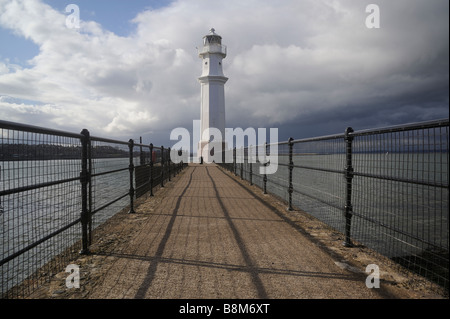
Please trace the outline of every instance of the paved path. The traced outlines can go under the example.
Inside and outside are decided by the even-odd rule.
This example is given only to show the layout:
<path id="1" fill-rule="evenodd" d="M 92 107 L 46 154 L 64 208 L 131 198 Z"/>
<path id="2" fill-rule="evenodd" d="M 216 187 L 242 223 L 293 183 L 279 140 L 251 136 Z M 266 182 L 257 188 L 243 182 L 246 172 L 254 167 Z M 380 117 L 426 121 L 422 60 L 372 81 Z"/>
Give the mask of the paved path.
<path id="1" fill-rule="evenodd" d="M 333 258 L 284 219 L 281 212 L 262 200 L 230 175 L 213 165 L 190 165 L 166 190 L 164 201 L 160 203 L 150 212 L 140 212 L 147 215 L 139 231 L 126 241 L 126 247 L 108 253 L 113 261 L 106 276 L 94 286 L 88 297 L 94 298 L 298 298 L 385 298 L 380 289 L 368 289 L 365 284 L 365 275 L 348 271 L 337 266 Z"/>

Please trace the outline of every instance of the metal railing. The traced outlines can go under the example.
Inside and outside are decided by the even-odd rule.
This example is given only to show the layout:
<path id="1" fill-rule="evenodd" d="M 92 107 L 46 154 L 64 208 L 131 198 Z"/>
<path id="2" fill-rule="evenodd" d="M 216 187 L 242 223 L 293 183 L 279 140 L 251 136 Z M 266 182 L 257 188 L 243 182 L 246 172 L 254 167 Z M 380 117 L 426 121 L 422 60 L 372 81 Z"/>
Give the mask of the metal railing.
<path id="1" fill-rule="evenodd" d="M 134 202 L 136 198 L 146 194 L 153 196 L 154 187 L 164 186 L 164 182 L 177 174 L 186 164 L 174 164 L 170 159 L 170 148 L 158 147 L 136 143 L 131 139 L 127 142 L 91 136 L 86 129 L 79 134 L 8 122 L 0 120 L 0 214 L 1 236 L 0 242 L 1 298 L 12 298 L 26 295 L 50 278 L 49 270 L 55 268 L 64 270 L 73 256 L 79 253 L 87 254 L 93 241 L 93 230 L 115 214 L 125 209 L 134 214 Z"/>
<path id="2" fill-rule="evenodd" d="M 198 54 L 199 56 L 207 53 L 219 53 L 225 56 L 227 55 L 227 49 L 226 45 L 216 44 L 210 44 L 208 45 L 201 47 L 203 48 L 198 48 Z"/>
<path id="3" fill-rule="evenodd" d="M 449 285 L 448 160 L 448 119 L 439 120 L 370 130 L 358 131 L 348 128 L 341 134 L 287 141 L 273 144 L 278 146 L 278 169 L 275 174 L 261 175 L 258 168 L 263 164 L 248 154 L 257 152 L 259 147 L 249 147 L 240 152 L 243 156 L 239 159 L 234 148 L 233 163 L 220 164 L 237 176 L 259 186 L 264 193 L 269 192 L 286 201 L 289 211 L 297 208 L 312 215 L 343 234 L 345 246 L 352 247 L 355 241 L 375 250 L 403 266 L 416 272 L 447 290 Z M 266 154 L 269 155 L 269 145 L 265 145 Z"/>

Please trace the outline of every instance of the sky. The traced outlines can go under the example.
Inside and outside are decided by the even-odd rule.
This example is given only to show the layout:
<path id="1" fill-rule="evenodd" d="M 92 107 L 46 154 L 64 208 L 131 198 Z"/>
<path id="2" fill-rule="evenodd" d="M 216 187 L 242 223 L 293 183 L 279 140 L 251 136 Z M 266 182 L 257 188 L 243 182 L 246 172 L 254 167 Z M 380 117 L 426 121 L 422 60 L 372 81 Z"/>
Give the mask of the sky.
<path id="1" fill-rule="evenodd" d="M 193 121 L 200 119 L 200 85 L 197 80 L 201 73 L 201 62 L 196 49 L 202 45 L 202 38 L 213 26 L 227 48 L 227 56 L 223 62 L 224 73 L 229 79 L 225 86 L 226 128 L 278 128 L 279 141 L 341 133 L 349 126 L 356 130 L 445 118 L 449 117 L 449 0 L 229 0 L 225 1 L 211 0 L 131 0 L 0 0 L 0 119 L 73 132 L 87 128 L 92 135 L 123 140 L 143 138 L 143 142 L 170 146 L 178 142 L 169 140 L 171 131 L 180 126 L 192 131 Z M 369 28 L 366 22 L 373 22 L 373 11 L 365 12 L 370 3 L 379 7 L 379 28 Z M 70 3 L 79 8 L 79 29 L 66 22 L 75 12 L 65 10 Z"/>

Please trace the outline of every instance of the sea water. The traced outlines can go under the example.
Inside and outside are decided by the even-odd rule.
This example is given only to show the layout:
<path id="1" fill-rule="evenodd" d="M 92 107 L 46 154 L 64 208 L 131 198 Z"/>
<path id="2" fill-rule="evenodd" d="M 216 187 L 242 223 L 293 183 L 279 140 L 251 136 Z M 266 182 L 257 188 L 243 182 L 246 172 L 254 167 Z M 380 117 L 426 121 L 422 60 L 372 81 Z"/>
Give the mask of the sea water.
<path id="1" fill-rule="evenodd" d="M 4 259 L 80 218 L 81 208 L 81 184 L 78 178 L 81 170 L 81 160 L 44 160 L 42 161 L 14 161 L 0 162 L 0 190 L 3 191 L 65 180 L 66 182 L 50 186 L 40 187 L 0 197 L 0 260 Z M 4 292 L 28 276 L 55 256 L 63 251 L 81 238 L 81 224 L 77 223 L 67 230 L 46 241 L 29 251 L 1 266 L 2 276 L 2 291 Z M 91 181 L 92 195 L 92 211 L 129 192 L 130 184 L 128 164 L 129 159 L 93 159 L 93 175 L 114 170 L 126 169 L 118 172 L 93 177 Z M 130 203 L 127 196 L 117 202 L 97 212 L 93 218 L 92 228 L 94 229 Z"/>
<path id="2" fill-rule="evenodd" d="M 353 212 L 351 237 L 389 257 L 401 256 L 417 253 L 424 249 L 449 249 L 448 224 L 448 152 L 436 153 L 383 153 L 353 154 L 352 163 L 355 175 L 352 180 L 351 189 L 351 201 Z M 292 200 L 295 206 L 323 221 L 339 231 L 344 232 L 346 220 L 344 214 L 346 202 L 347 181 L 344 174 L 346 163 L 345 154 L 304 154 L 293 156 L 294 168 L 292 174 L 293 189 Z M 279 166 L 276 174 L 268 175 L 267 190 L 287 201 L 289 181 L 288 156 L 279 156 Z M 255 165 L 252 170 L 254 183 L 262 187 L 263 180 Z"/>

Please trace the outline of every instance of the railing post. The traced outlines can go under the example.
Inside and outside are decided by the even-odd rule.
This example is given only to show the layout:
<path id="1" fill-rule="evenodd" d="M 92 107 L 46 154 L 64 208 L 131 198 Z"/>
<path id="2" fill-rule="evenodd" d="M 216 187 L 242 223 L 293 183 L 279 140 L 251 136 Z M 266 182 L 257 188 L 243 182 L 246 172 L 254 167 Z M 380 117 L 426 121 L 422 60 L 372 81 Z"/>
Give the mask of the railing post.
<path id="1" fill-rule="evenodd" d="M 177 163 L 174 166 L 174 173 L 173 177 L 176 177 L 179 172 L 179 165 L 181 162 Z M 182 149 L 178 150 L 178 156 L 181 157 L 182 155 L 182 151 L 180 150 Z"/>
<path id="2" fill-rule="evenodd" d="M 89 213 L 88 230 L 88 245 L 90 246 L 92 243 L 92 214 L 91 214 L 93 206 L 92 186 L 91 173 L 93 171 L 92 156 L 92 144 L 90 139 L 89 137 L 88 144 L 88 150 L 87 154 L 88 158 L 88 170 L 89 174 L 88 193 L 88 209 Z"/>
<path id="3" fill-rule="evenodd" d="M 263 175 L 263 193 L 266 194 L 267 194 L 267 175 L 265 172 Z M 266 167 L 267 165 L 267 163 L 264 163 L 263 166 Z"/>
<path id="4" fill-rule="evenodd" d="M 293 159 L 293 138 L 291 137 L 288 142 L 289 142 L 289 186 L 288 190 L 289 198 L 289 203 L 288 210 L 291 211 L 293 210 L 292 205 L 292 201 L 293 185 L 292 181 L 293 177 L 293 164 L 294 166 Z"/>
<path id="5" fill-rule="evenodd" d="M 154 163 L 153 158 L 153 145 L 151 142 L 150 147 L 150 196 L 154 196 L 153 191 L 153 167 Z"/>
<path id="6" fill-rule="evenodd" d="M 88 169 L 88 153 L 90 141 L 90 134 L 87 129 L 83 129 L 80 133 L 84 136 L 80 139 L 82 144 L 81 153 L 81 170 L 80 174 L 81 190 L 81 212 L 80 219 L 81 217 L 82 237 L 82 247 L 79 254 L 89 254 L 88 235 L 88 231 L 89 217 L 90 213 L 88 207 L 88 185 L 90 181 L 90 173 Z"/>
<path id="7" fill-rule="evenodd" d="M 345 169 L 346 187 L 346 193 L 345 216 L 345 237 L 344 246 L 349 247 L 353 247 L 351 240 L 351 229 L 352 207 L 352 182 L 354 169 L 352 163 L 352 146 L 353 136 L 349 135 L 354 131 L 351 127 L 348 127 L 345 132 L 346 152 L 346 165 Z"/>
<path id="8" fill-rule="evenodd" d="M 233 150 L 233 165 L 234 175 L 237 176 L 237 170 L 236 165 L 237 167 L 236 154 L 236 146 Z"/>
<path id="9" fill-rule="evenodd" d="M 1 204 L 1 196 L 0 199 L 0 215 L 1 217 L 4 212 L 4 209 L 2 205 Z M 1 177 L 1 170 L 2 172 L 1 168 L 1 164 L 0 166 L 0 180 L 2 180 Z"/>
<path id="10" fill-rule="evenodd" d="M 250 155 L 250 160 L 248 160 L 249 166 L 250 175 L 249 177 L 250 185 L 253 185 L 252 176 L 252 166 L 253 156 L 251 152 L 252 152 L 251 147 L 251 145 L 249 149 Z"/>
<path id="11" fill-rule="evenodd" d="M 176 174 L 176 175 L 180 174 L 180 173 L 182 169 L 183 161 L 181 160 L 178 164 L 177 162 L 176 169 L 177 167 Z M 181 156 L 183 151 L 181 149 L 181 153 L 180 156 Z M 189 162 L 189 157 L 188 160 Z"/>
<path id="12" fill-rule="evenodd" d="M 133 155 L 134 143 L 133 139 L 129 139 L 129 167 L 130 187 L 129 191 L 130 201 L 130 209 L 129 213 L 135 213 L 134 208 L 134 200 L 135 190 L 133 184 L 133 174 L 134 170 Z"/>
<path id="13" fill-rule="evenodd" d="M 142 137 L 140 137 L 140 165 L 144 165 L 145 163 L 145 156 L 143 152 L 142 143 Z"/>
<path id="14" fill-rule="evenodd" d="M 168 181 L 171 181 L 171 159 L 170 155 L 171 149 L 170 146 L 167 151 L 168 153 L 168 162 L 167 160 L 168 166 Z"/>
<path id="15" fill-rule="evenodd" d="M 164 148 L 165 147 L 161 146 L 161 187 L 164 187 Z"/>
<path id="16" fill-rule="evenodd" d="M 263 193 L 266 194 L 267 194 L 267 187 L 266 189 L 267 181 L 267 177 L 266 170 L 264 170 L 263 179 Z M 267 147 L 265 142 L 264 144 L 264 162 L 266 159 L 267 151 Z M 264 167 L 267 167 L 267 162 L 263 163 Z"/>
<path id="17" fill-rule="evenodd" d="M 243 147 L 242 148 L 242 154 L 243 158 L 241 159 L 240 172 L 240 177 L 242 181 L 243 179 L 243 172 L 245 160 L 245 151 Z"/>

